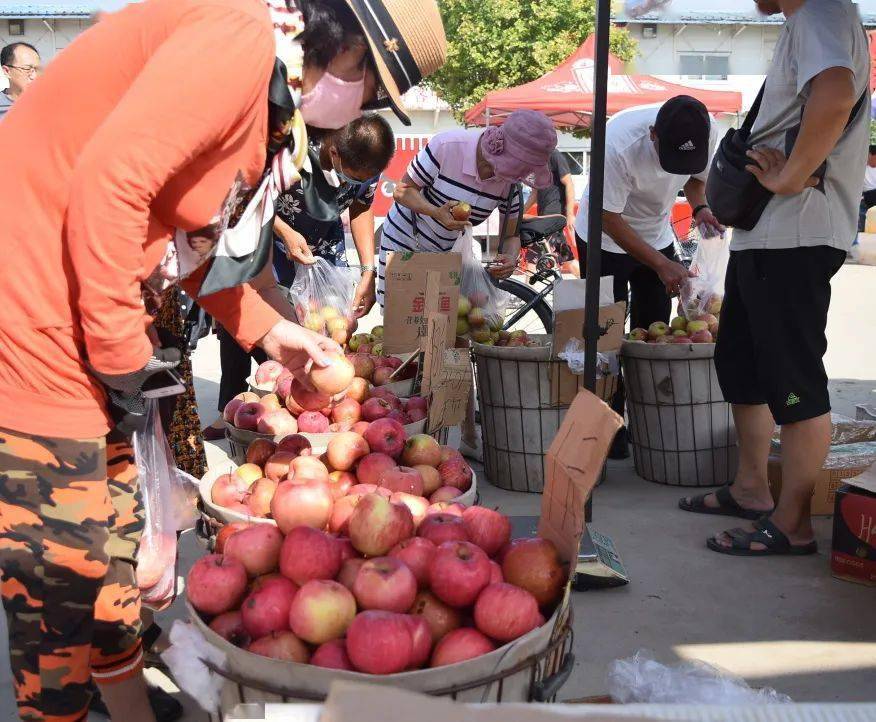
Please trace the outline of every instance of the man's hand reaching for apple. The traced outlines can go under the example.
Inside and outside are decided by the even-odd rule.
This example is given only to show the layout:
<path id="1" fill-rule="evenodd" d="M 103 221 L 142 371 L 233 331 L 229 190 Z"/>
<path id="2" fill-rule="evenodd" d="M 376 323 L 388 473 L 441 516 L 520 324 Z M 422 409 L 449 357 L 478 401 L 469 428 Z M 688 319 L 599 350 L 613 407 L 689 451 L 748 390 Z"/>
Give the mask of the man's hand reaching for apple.
<path id="1" fill-rule="evenodd" d="M 329 353 L 343 353 L 340 346 L 330 339 L 287 320 L 281 320 L 275 324 L 259 343 L 269 357 L 281 363 L 297 377 L 306 381 L 306 373 L 310 360 L 315 366 L 325 367 L 330 365 Z"/>

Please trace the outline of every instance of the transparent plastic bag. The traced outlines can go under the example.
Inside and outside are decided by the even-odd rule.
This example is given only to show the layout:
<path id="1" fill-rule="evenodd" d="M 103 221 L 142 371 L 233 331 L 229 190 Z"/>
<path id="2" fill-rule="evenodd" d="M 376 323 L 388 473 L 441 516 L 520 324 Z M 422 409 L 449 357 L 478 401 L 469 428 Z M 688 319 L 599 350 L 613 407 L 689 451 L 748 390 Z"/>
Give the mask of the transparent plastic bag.
<path id="1" fill-rule="evenodd" d="M 190 527 L 196 518 L 193 500 L 196 495 L 197 481 L 177 469 L 162 427 L 157 399 L 147 399 L 147 420 L 144 430 L 135 432 L 133 438 L 133 446 L 144 512 L 144 527 L 137 553 L 136 577 L 143 602 L 159 608 L 168 605 L 175 595 L 176 576 L 177 531 Z"/>
<path id="2" fill-rule="evenodd" d="M 690 269 L 696 276 L 687 280 L 681 288 L 679 304 L 679 314 L 689 320 L 696 320 L 705 313 L 719 318 L 724 294 L 724 284 L 727 265 L 729 261 L 729 241 L 722 235 L 707 237 L 700 234 L 697 248 L 694 253 Z"/>
<path id="3" fill-rule="evenodd" d="M 295 278 L 289 292 L 299 323 L 309 329 L 329 337 L 342 345 L 346 343 L 355 326 L 352 314 L 352 304 L 355 296 L 356 278 L 351 268 L 334 266 L 324 259 L 317 256 L 315 264 L 298 264 Z"/>
<path id="4" fill-rule="evenodd" d="M 459 303 L 457 317 L 457 336 L 469 338 L 476 342 L 489 345 L 494 344 L 503 325 L 506 310 L 511 301 L 511 295 L 494 284 L 493 279 L 482 265 L 480 248 L 473 238 L 471 224 L 467 226 L 454 245 L 452 251 L 462 254 L 462 264 Z"/>
<path id="5" fill-rule="evenodd" d="M 575 374 L 583 374 L 585 369 L 585 344 L 580 338 L 570 338 L 563 351 L 557 354 L 557 357 L 567 362 L 570 371 Z M 597 352 L 596 369 L 596 378 L 602 378 L 608 375 L 615 375 L 619 373 L 620 366 L 617 352 Z"/>
<path id="6" fill-rule="evenodd" d="M 615 661 L 609 666 L 608 679 L 609 693 L 615 703 L 739 705 L 750 705 L 792 703 L 791 698 L 770 688 L 752 689 L 744 680 L 725 671 L 700 661 L 685 661 L 670 667 L 656 661 L 650 652 L 640 650 L 633 657 Z"/>

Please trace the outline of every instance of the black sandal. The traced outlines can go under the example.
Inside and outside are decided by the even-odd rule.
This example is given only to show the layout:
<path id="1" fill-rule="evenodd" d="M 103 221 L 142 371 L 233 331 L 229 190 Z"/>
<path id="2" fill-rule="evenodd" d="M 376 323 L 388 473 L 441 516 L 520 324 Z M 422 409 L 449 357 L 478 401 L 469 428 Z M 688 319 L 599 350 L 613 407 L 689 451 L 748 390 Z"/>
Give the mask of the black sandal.
<path id="1" fill-rule="evenodd" d="M 736 502 L 729 490 L 731 485 L 725 485 L 714 491 L 718 507 L 710 507 L 705 504 L 705 499 L 708 493 L 691 497 L 689 502 L 687 497 L 681 498 L 678 503 L 679 508 L 685 511 L 695 513 L 736 517 L 748 520 L 757 520 L 773 511 L 761 511 L 744 508 Z"/>
<path id="2" fill-rule="evenodd" d="M 712 537 L 707 540 L 707 547 L 716 552 L 729 555 L 752 557 L 780 555 L 799 556 L 811 555 L 817 553 L 818 549 L 817 542 L 814 540 L 806 544 L 798 545 L 791 544 L 787 536 L 766 517 L 755 522 L 755 531 L 749 531 L 739 528 L 729 530 L 724 533 L 730 537 L 731 543 L 729 547 L 720 544 L 716 538 Z M 753 543 L 763 544 L 764 549 L 751 549 Z"/>

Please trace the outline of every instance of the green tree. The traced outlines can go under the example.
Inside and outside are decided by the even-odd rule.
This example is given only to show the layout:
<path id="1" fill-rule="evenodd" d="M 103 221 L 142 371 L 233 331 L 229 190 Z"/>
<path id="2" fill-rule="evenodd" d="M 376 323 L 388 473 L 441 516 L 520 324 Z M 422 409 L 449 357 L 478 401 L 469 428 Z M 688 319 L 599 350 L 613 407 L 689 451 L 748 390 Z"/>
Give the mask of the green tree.
<path id="1" fill-rule="evenodd" d="M 536 79 L 556 66 L 569 55 L 593 32 L 595 20 L 595 0 L 439 0 L 448 42 L 447 64 L 427 81 L 434 91 L 451 106 L 458 119 L 488 92 L 496 89 L 515 86 Z M 613 53 L 626 62 L 636 55 L 637 42 L 624 30 L 613 28 L 610 45 Z"/>

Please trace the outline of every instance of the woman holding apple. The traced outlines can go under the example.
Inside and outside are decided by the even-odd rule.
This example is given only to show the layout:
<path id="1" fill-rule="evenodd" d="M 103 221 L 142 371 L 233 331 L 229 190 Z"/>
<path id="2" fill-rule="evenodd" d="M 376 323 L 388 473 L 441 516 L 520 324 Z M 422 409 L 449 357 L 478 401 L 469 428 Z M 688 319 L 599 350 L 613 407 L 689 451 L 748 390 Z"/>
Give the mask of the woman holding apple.
<path id="1" fill-rule="evenodd" d="M 0 557 L 3 602 L 8 622 L 13 677 L 20 716 L 32 720 L 80 720 L 86 717 L 93 677 L 113 718 L 147 722 L 154 720 L 142 675 L 140 600 L 133 574 L 143 515 L 129 434 L 143 422 L 142 385 L 178 364 L 179 350 L 155 348 L 145 302 L 178 283 L 247 348 L 259 347 L 299 375 L 310 365 L 325 366 L 338 345 L 285 319 L 274 288 L 253 284 L 268 260 L 275 197 L 297 181 L 307 148 L 305 122 L 346 124 L 372 103 L 401 111 L 400 94 L 444 62 L 444 34 L 433 0 L 308 0 L 299 9 L 292 0 L 146 0 L 104 17 L 67 47 L 6 116 L 0 129 L 0 210 L 5 223 L 0 242 L 6 281 L 0 285 L 0 478 Z"/>

